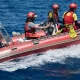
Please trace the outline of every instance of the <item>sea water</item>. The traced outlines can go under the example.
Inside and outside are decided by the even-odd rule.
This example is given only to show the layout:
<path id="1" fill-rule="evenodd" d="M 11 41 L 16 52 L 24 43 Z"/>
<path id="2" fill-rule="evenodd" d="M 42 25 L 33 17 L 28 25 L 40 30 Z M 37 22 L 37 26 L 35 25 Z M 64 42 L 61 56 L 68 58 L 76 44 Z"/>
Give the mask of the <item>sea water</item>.
<path id="1" fill-rule="evenodd" d="M 80 45 L 73 45 L 66 48 L 64 48 L 52 50 L 51 49 L 46 51 L 46 52 L 39 53 L 39 55 L 35 54 L 20 58 L 13 60 L 8 61 L 1 63 L 0 64 L 0 80 L 80 80 Z M 51 7 L 54 3 L 58 3 L 60 5 L 59 16 L 62 21 L 62 16 L 65 11 L 69 10 L 68 6 L 69 6 L 70 3 L 74 2 L 78 4 L 78 9 L 76 11 L 77 17 L 78 15 L 78 20 L 80 20 L 80 1 L 78 0 L 0 0 L 0 20 L 10 35 L 11 36 L 12 36 L 12 32 L 14 31 L 22 33 L 24 32 L 24 28 L 26 16 L 29 11 L 34 11 L 38 16 L 35 21 L 35 23 L 40 23 L 44 21 L 47 21 L 47 16 L 49 11 L 53 9 Z"/>

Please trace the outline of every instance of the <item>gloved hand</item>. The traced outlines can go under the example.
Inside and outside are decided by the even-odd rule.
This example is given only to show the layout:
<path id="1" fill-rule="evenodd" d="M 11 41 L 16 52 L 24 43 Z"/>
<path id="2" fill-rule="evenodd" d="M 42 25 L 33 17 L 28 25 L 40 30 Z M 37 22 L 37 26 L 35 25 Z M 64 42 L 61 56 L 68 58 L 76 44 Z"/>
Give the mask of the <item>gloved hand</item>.
<path id="1" fill-rule="evenodd" d="M 39 25 L 42 26 L 46 26 L 47 22 L 46 24 L 46 21 L 44 21 Z"/>

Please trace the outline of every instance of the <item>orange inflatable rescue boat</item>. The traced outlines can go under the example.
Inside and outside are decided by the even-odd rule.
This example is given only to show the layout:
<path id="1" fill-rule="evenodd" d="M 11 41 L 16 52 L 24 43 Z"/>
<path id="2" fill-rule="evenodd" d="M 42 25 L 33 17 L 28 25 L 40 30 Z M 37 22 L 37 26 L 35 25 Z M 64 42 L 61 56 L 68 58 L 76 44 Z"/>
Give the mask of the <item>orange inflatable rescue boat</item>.
<path id="1" fill-rule="evenodd" d="M 34 54 L 38 54 L 38 53 L 46 51 L 50 49 L 56 49 L 65 47 L 75 44 L 79 44 L 80 42 L 80 30 L 77 30 L 77 32 L 78 36 L 75 38 L 70 38 L 69 34 L 67 32 L 58 34 L 59 35 L 54 36 L 50 35 L 46 36 L 45 32 L 42 30 L 35 32 L 41 36 L 41 38 L 37 39 L 31 39 L 29 40 L 25 39 L 25 37 L 23 33 L 22 35 L 19 33 L 13 32 L 14 36 L 12 37 L 9 36 L 9 35 L 3 26 L 0 26 L 0 42 L 1 40 L 0 45 L 1 45 L 0 52 L 0 62 L 1 62 L 13 59 L 20 57 L 29 55 Z M 6 35 L 6 36 L 3 35 L 7 34 Z"/>

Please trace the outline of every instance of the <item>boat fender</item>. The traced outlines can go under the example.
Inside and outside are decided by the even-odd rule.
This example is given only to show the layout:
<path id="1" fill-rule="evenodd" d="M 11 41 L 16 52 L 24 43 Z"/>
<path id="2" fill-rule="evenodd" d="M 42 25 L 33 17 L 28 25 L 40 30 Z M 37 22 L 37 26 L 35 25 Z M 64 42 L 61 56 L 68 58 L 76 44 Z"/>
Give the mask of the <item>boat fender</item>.
<path id="1" fill-rule="evenodd" d="M 22 35 L 18 32 L 13 31 L 12 34 L 14 36 L 19 36 Z"/>
<path id="2" fill-rule="evenodd" d="M 23 38 L 19 39 L 16 41 L 23 43 L 25 41 L 22 39 Z"/>

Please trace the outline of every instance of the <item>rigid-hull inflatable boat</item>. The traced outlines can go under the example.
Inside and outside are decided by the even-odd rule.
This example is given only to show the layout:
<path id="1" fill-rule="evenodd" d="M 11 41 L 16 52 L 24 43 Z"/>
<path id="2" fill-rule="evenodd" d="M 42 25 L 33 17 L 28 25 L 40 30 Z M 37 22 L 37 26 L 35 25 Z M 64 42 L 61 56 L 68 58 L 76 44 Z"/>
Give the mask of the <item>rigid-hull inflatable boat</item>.
<path id="1" fill-rule="evenodd" d="M 38 39 L 31 39 L 29 40 L 25 39 L 25 38 L 24 34 L 20 35 L 16 35 L 10 38 L 10 36 L 9 36 L 4 27 L 1 29 L 4 29 L 4 30 L 7 35 L 6 37 L 1 33 L 3 32 L 0 32 L 1 36 L 2 39 L 3 37 L 2 42 L 3 43 L 8 44 L 6 45 L 1 48 L 0 49 L 0 62 L 6 61 L 12 59 L 14 59 L 20 57 L 29 55 L 34 54 L 35 54 L 46 51 L 50 49 L 56 49 L 65 47 L 75 44 L 79 44 L 80 42 L 80 30 L 77 31 L 78 36 L 75 38 L 70 38 L 69 34 L 67 32 L 58 34 L 59 35 L 54 36 L 50 35 L 46 36 L 44 32 L 45 31 L 41 31 L 43 30 L 37 32 L 37 34 L 42 35 L 42 37 Z"/>

